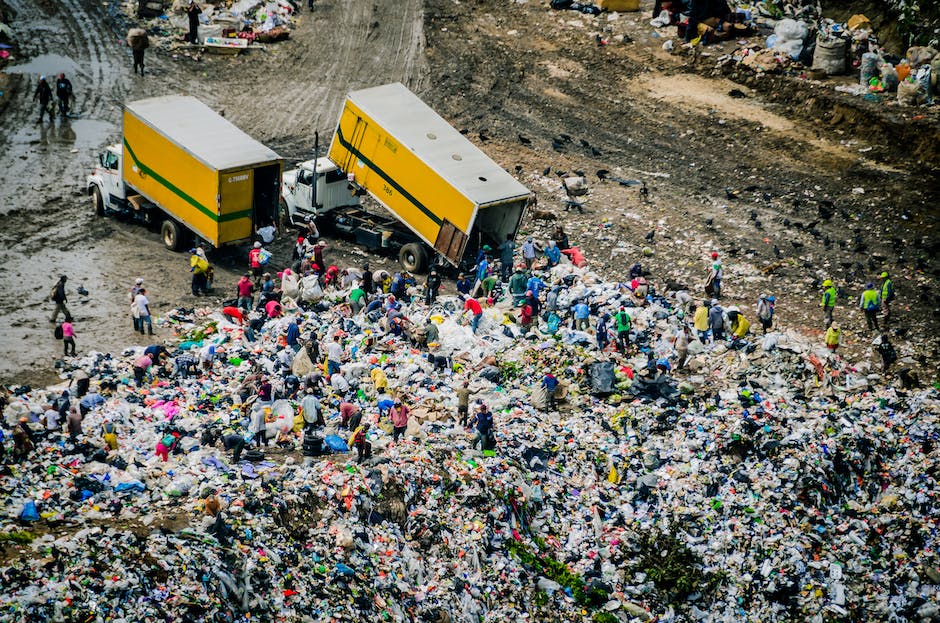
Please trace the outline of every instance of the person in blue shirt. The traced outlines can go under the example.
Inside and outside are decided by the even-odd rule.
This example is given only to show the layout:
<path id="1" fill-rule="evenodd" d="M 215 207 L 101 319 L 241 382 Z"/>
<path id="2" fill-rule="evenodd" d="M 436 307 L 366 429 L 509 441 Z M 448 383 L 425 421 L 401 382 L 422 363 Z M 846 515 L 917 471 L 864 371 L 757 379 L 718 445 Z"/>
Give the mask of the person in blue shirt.
<path id="1" fill-rule="evenodd" d="M 506 235 L 506 240 L 501 243 L 498 248 L 500 253 L 501 273 L 501 281 L 506 282 L 508 281 L 513 268 L 513 263 L 515 244 L 513 240 L 513 235 L 510 233 Z"/>
<path id="2" fill-rule="evenodd" d="M 584 300 L 580 300 L 573 308 L 575 323 L 575 329 L 583 330 L 587 330 L 589 323 L 590 308 Z"/>
<path id="3" fill-rule="evenodd" d="M 551 372 L 547 372 L 542 379 L 541 386 L 546 390 L 546 401 L 547 409 L 552 410 L 556 409 L 555 391 L 559 383 L 556 377 Z"/>
<path id="4" fill-rule="evenodd" d="M 548 286 L 537 276 L 533 275 L 528 280 L 526 286 L 526 291 L 531 291 L 534 298 L 538 299 L 540 294 L 541 290 Z"/>
<path id="5" fill-rule="evenodd" d="M 481 449 L 487 449 L 488 445 L 492 444 L 491 438 L 494 425 L 493 415 L 485 403 L 481 403 L 479 410 L 473 417 L 469 424 L 475 427 L 477 432 L 472 444 L 475 449 L 478 443 L 481 445 Z"/>
<path id="6" fill-rule="evenodd" d="M 456 288 L 459 293 L 465 295 L 469 295 L 473 287 L 473 285 L 465 275 L 461 273 L 458 276 L 456 283 Z"/>
<path id="7" fill-rule="evenodd" d="M 298 324 L 298 319 L 296 316 L 287 327 L 286 336 L 286 342 L 296 353 L 299 349 L 299 340 L 300 332 Z"/>
<path id="8" fill-rule="evenodd" d="M 476 276 L 474 291 L 476 292 L 483 288 L 483 282 L 489 275 L 489 262 L 488 258 L 485 254 L 482 259 L 478 262 Z"/>
<path id="9" fill-rule="evenodd" d="M 608 322 L 610 318 L 610 314 L 606 313 L 601 316 L 596 325 L 596 340 L 599 351 L 604 351 L 610 343 L 608 331 Z"/>
<path id="10" fill-rule="evenodd" d="M 548 260 L 549 266 L 556 266 L 560 260 L 561 252 L 553 240 L 549 240 L 547 246 L 544 251 L 545 256 Z"/>

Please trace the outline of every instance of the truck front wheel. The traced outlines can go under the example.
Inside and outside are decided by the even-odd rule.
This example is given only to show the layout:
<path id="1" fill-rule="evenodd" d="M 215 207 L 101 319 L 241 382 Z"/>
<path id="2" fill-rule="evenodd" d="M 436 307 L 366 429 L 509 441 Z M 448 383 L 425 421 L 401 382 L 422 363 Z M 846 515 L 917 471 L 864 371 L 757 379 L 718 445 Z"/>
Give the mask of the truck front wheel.
<path id="1" fill-rule="evenodd" d="M 91 195 L 94 209 L 97 216 L 104 216 L 104 204 L 102 195 L 99 188 L 96 186 L 94 186 Z"/>
<path id="2" fill-rule="evenodd" d="M 182 246 L 182 229 L 177 223 L 168 219 L 163 221 L 161 228 L 161 237 L 166 247 L 172 251 L 179 251 Z"/>
<path id="3" fill-rule="evenodd" d="M 419 274 L 423 274 L 427 269 L 428 263 L 428 259 L 426 251 L 420 243 L 411 243 L 403 245 L 399 253 L 399 261 L 401 265 L 406 271 Z"/>

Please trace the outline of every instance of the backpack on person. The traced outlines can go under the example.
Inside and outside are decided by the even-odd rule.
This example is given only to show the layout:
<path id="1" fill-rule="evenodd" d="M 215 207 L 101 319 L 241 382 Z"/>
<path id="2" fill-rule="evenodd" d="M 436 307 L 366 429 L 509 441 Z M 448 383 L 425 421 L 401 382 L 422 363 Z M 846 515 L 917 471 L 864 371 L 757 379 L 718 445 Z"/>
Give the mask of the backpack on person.
<path id="1" fill-rule="evenodd" d="M 64 339 L 64 334 L 63 325 L 59 322 L 54 329 L 54 335 L 55 339 L 60 340 Z"/>

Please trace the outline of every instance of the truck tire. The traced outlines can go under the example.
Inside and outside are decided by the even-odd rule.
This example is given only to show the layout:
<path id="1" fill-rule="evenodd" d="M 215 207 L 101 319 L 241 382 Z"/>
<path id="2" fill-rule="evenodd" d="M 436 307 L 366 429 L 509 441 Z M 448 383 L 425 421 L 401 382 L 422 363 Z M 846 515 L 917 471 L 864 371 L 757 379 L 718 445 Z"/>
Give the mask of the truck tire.
<path id="1" fill-rule="evenodd" d="M 161 237 L 166 247 L 172 251 L 179 251 L 182 247 L 183 230 L 179 224 L 172 220 L 166 218 L 161 225 Z"/>
<path id="2" fill-rule="evenodd" d="M 418 274 L 422 274 L 427 270 L 428 262 L 428 256 L 423 246 L 419 243 L 410 243 L 402 246 L 399 255 L 399 262 L 406 271 Z"/>
<path id="3" fill-rule="evenodd" d="M 98 186 L 94 186 L 91 193 L 92 201 L 96 216 L 103 216 L 105 215 L 103 198 L 100 190 Z"/>

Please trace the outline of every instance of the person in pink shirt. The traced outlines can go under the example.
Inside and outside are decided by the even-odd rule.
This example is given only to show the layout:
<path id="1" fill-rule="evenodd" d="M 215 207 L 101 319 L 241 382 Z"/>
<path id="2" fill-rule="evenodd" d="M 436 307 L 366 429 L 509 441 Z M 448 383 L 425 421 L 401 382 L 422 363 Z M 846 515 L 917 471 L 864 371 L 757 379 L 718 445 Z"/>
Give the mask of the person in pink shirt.
<path id="1" fill-rule="evenodd" d="M 144 377 L 147 371 L 153 362 L 151 358 L 148 355 L 144 354 L 135 361 L 133 367 L 134 376 L 137 386 L 141 386 L 143 383 Z"/>
<path id="2" fill-rule="evenodd" d="M 279 301 L 271 300 L 266 303 L 265 308 L 267 314 L 269 318 L 277 318 L 281 316 L 282 312 L 282 307 Z"/>
<path id="3" fill-rule="evenodd" d="M 394 405 L 390 411 L 390 415 L 393 426 L 393 442 L 397 442 L 399 438 L 404 436 L 408 423 L 410 410 L 407 406 L 402 404 L 401 400 L 396 400 Z"/>
<path id="4" fill-rule="evenodd" d="M 75 345 L 75 334 L 73 324 L 67 319 L 62 325 L 62 331 L 64 350 L 64 356 L 76 356 Z"/>
<path id="5" fill-rule="evenodd" d="M 249 273 L 245 273 L 237 283 L 237 292 L 238 296 L 237 301 L 237 307 L 246 310 L 250 310 L 253 303 L 253 298 L 254 284 L 251 279 Z"/>

